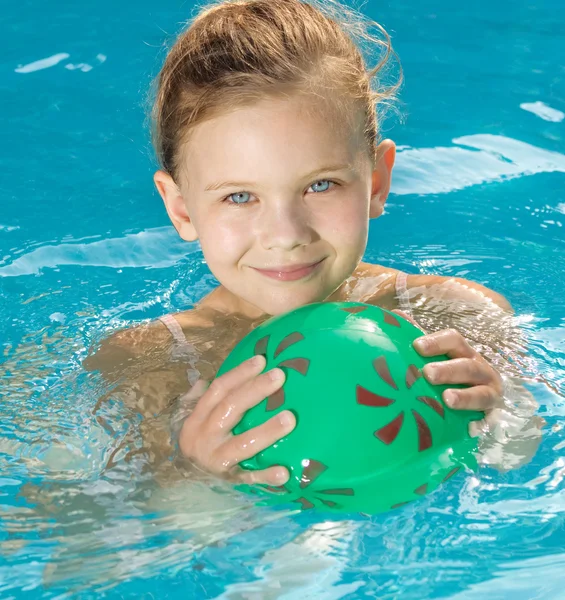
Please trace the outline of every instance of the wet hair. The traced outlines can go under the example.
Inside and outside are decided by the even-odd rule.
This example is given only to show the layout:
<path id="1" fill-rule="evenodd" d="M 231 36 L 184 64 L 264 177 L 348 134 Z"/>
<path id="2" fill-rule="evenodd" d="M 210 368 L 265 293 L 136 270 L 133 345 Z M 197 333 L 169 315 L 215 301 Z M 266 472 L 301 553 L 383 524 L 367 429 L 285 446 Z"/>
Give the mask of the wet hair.
<path id="1" fill-rule="evenodd" d="M 314 94 L 328 100 L 344 121 L 353 123 L 353 115 L 362 116 L 361 125 L 370 155 L 374 160 L 379 138 L 378 125 L 382 107 L 390 105 L 400 85 L 402 74 L 388 35 L 381 26 L 333 0 L 303 2 L 299 0 L 223 0 L 201 9 L 180 34 L 169 51 L 152 89 L 152 140 L 160 166 L 178 183 L 181 175 L 182 148 L 189 140 L 191 130 L 198 124 L 234 109 L 250 105 L 265 98 L 287 97 L 292 94 Z M 392 73 L 391 65 L 398 65 L 393 83 L 387 86 L 383 81 Z M 373 67 L 367 66 L 370 61 L 377 63 Z"/>

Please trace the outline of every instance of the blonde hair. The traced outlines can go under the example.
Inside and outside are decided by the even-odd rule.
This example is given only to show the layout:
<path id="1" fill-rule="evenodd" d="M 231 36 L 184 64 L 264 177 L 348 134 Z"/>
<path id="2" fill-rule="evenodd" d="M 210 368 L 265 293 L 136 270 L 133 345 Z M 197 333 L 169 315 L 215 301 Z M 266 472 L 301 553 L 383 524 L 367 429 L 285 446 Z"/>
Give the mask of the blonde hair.
<path id="1" fill-rule="evenodd" d="M 225 0 L 203 8 L 176 40 L 169 52 L 155 83 L 152 113 L 152 141 L 161 167 L 177 182 L 180 175 L 181 149 L 195 125 L 223 112 L 255 102 L 266 97 L 294 93 L 319 93 L 341 109 L 343 115 L 350 121 L 353 106 L 363 110 L 363 127 L 370 154 L 374 159 L 378 140 L 378 109 L 394 98 L 403 78 L 400 69 L 395 83 L 387 87 L 381 81 L 394 55 L 389 36 L 381 26 L 333 0 L 303 2 L 299 0 Z M 370 69 L 366 66 L 362 51 L 367 51 L 369 61 L 376 53 L 378 57 L 377 64 Z"/>

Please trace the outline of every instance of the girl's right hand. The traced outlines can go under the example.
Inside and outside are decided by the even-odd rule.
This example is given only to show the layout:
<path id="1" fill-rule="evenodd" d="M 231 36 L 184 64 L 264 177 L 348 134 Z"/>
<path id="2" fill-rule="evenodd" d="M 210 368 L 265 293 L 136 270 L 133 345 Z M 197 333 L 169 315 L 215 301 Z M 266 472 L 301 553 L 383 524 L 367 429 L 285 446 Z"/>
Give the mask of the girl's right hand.
<path id="1" fill-rule="evenodd" d="M 207 471 L 223 478 L 251 484 L 257 483 L 278 486 L 288 482 L 290 472 L 283 466 L 274 466 L 258 471 L 247 471 L 237 465 L 242 461 L 252 457 L 292 431 L 297 423 L 294 414 L 287 410 L 280 412 L 261 425 L 238 435 L 232 433 L 233 428 L 238 424 L 245 412 L 282 387 L 285 379 L 284 373 L 279 367 L 262 374 L 267 362 L 263 356 L 257 355 L 216 379 L 210 384 L 200 379 L 182 400 L 198 400 L 194 410 L 185 420 L 179 433 L 179 448 L 183 455 Z"/>

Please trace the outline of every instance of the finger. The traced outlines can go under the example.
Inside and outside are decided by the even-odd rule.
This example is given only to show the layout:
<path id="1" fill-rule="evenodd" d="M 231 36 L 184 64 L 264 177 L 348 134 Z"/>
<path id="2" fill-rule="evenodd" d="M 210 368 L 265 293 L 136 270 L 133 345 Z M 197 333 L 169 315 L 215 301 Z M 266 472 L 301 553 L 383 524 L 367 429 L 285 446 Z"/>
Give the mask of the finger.
<path id="1" fill-rule="evenodd" d="M 415 340 L 413 344 L 418 353 L 426 357 L 442 355 L 444 354 L 451 358 L 474 358 L 479 354 L 474 350 L 460 333 L 452 329 L 447 329 L 423 336 Z"/>
<path id="2" fill-rule="evenodd" d="M 422 371 L 426 380 L 433 385 L 450 384 L 485 385 L 493 385 L 500 394 L 502 391 L 502 382 L 497 372 L 485 361 L 476 359 L 461 358 L 441 362 L 429 363 L 425 365 Z"/>
<path id="3" fill-rule="evenodd" d="M 401 310 L 395 309 L 391 311 L 400 316 L 415 326 L 419 329 L 424 332 L 424 330 L 411 316 Z"/>
<path id="4" fill-rule="evenodd" d="M 206 380 L 199 379 L 192 387 L 188 392 L 183 395 L 179 397 L 178 402 L 184 404 L 191 401 L 198 400 L 204 393 L 208 389 L 210 382 Z"/>
<path id="5" fill-rule="evenodd" d="M 222 463 L 226 462 L 228 466 L 243 460 L 240 454 L 229 455 L 230 461 L 220 454 L 220 459 L 213 459 L 213 453 L 224 446 L 226 439 L 233 439 L 231 432 L 240 421 L 245 412 L 274 393 L 283 385 L 285 376 L 282 369 L 274 369 L 263 374 L 254 377 L 235 392 L 230 394 L 218 402 L 217 406 L 207 406 L 198 413 L 197 409 L 207 395 L 203 396 L 190 417 L 185 420 L 182 426 L 179 437 L 179 446 L 182 453 L 186 456 L 195 458 L 197 462 L 203 465 L 209 470 L 218 474 L 224 473 L 226 468 Z M 254 451 L 251 456 L 266 446 Z M 213 387 L 213 382 L 208 391 Z"/>
<path id="6" fill-rule="evenodd" d="M 261 425 L 236 436 L 231 437 L 215 450 L 211 457 L 211 467 L 217 472 L 225 472 L 241 461 L 251 458 L 261 451 L 270 446 L 292 431 L 296 424 L 296 418 L 292 412 L 285 410 L 276 415 Z"/>
<path id="7" fill-rule="evenodd" d="M 209 414 L 218 403 L 227 395 L 231 392 L 257 376 L 265 368 L 266 362 L 265 356 L 257 355 L 246 361 L 212 381 L 205 395 L 203 395 L 195 410 L 195 416 L 202 419 L 204 415 Z"/>
<path id="8" fill-rule="evenodd" d="M 174 428 L 178 427 L 185 418 L 194 411 L 197 401 L 205 392 L 211 383 L 204 380 L 198 380 L 188 392 L 178 397 L 172 406 L 171 417 L 171 423 Z"/>
<path id="9" fill-rule="evenodd" d="M 242 483 L 253 485 L 254 484 L 261 484 L 275 486 L 281 486 L 288 482 L 290 475 L 287 468 L 280 466 L 274 466 L 263 470 L 254 471 L 242 469 L 240 467 L 236 467 L 229 478 Z"/>
<path id="10" fill-rule="evenodd" d="M 495 411 L 490 411 L 492 412 L 487 413 L 483 419 L 469 422 L 469 427 L 468 429 L 470 437 L 476 437 L 483 436 L 487 435 L 493 431 L 496 425 L 498 416 L 495 413 Z"/>
<path id="11" fill-rule="evenodd" d="M 495 390 L 490 386 L 479 385 L 464 389 L 449 389 L 444 391 L 442 397 L 447 406 L 456 410 L 466 410 L 487 411 L 499 406 L 501 399 Z"/>
<path id="12" fill-rule="evenodd" d="M 207 418 L 208 426 L 214 431 L 221 430 L 229 432 L 239 423 L 245 412 L 276 392 L 284 385 L 285 375 L 282 369 L 276 368 L 259 375 L 246 382 L 240 387 L 229 394 L 214 407 Z"/>

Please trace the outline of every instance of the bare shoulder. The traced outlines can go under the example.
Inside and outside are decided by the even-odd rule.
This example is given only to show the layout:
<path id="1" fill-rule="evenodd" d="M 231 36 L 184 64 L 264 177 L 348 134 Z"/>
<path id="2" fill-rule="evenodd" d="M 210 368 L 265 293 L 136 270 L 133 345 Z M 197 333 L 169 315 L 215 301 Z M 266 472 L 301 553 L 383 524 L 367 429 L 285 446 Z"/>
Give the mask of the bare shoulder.
<path id="1" fill-rule="evenodd" d="M 394 304 L 396 277 L 398 270 L 371 263 L 361 263 L 347 282 L 346 291 L 346 299 L 350 301 L 365 302 L 371 304 L 376 304 L 385 308 L 395 308 Z"/>
<path id="2" fill-rule="evenodd" d="M 83 362 L 83 367 L 89 371 L 98 370 L 107 371 L 106 367 L 110 365 L 114 366 L 123 365 L 129 361 L 144 354 L 147 349 L 159 343 L 167 343 L 170 334 L 161 322 L 153 322 L 114 332 L 100 342 L 98 346 L 91 349 L 89 355 Z"/>
<path id="3" fill-rule="evenodd" d="M 89 356 L 83 362 L 83 367 L 88 371 L 98 370 L 107 373 L 120 371 L 139 358 L 155 352 L 155 349 L 169 350 L 171 345 L 174 341 L 170 331 L 160 319 L 152 322 L 130 328 L 117 331 L 101 341 L 97 347 L 91 349 Z M 210 326 L 210 321 L 204 311 L 190 310 L 174 315 L 182 330 L 193 328 Z"/>
<path id="4" fill-rule="evenodd" d="M 407 288 L 413 291 L 417 292 L 420 287 L 423 293 L 425 289 L 428 295 L 432 289 L 434 297 L 473 302 L 483 302 L 496 305 L 505 311 L 512 312 L 512 307 L 506 298 L 500 294 L 478 283 L 461 278 L 429 275 L 409 275 L 407 279 Z"/>
<path id="5" fill-rule="evenodd" d="M 396 269 L 387 267 L 381 265 L 369 263 L 361 263 L 358 267 L 356 271 L 357 274 L 363 276 L 370 276 L 374 277 L 383 276 L 383 275 L 392 277 L 397 275 L 400 271 Z"/>

